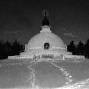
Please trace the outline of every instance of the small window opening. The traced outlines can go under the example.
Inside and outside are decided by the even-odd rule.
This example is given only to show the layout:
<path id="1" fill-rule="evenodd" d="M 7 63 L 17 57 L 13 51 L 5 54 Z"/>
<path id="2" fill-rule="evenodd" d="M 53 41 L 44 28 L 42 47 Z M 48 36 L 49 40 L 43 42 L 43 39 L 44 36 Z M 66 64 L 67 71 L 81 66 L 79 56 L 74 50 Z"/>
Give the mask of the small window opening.
<path id="1" fill-rule="evenodd" d="M 44 43 L 44 49 L 46 49 L 46 50 L 50 48 L 50 44 L 48 43 Z"/>

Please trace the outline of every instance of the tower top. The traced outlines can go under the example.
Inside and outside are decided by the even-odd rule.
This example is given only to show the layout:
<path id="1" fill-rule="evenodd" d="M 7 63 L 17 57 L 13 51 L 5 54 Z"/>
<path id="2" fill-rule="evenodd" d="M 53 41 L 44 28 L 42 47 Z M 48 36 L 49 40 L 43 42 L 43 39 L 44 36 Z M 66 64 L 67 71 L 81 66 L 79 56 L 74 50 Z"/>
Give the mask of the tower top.
<path id="1" fill-rule="evenodd" d="M 44 15 L 42 22 L 42 26 L 46 25 L 49 26 L 49 24 L 48 15 L 46 10 L 43 10 L 43 17 Z"/>

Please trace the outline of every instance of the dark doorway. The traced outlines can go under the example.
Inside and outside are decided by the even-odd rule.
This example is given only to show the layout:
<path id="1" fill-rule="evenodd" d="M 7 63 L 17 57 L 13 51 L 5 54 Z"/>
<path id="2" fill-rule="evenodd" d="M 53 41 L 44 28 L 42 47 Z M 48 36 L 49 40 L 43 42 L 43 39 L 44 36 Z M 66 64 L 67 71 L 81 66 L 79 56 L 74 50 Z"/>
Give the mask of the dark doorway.
<path id="1" fill-rule="evenodd" d="M 44 43 L 44 49 L 46 49 L 46 50 L 50 48 L 50 44 L 48 43 Z"/>

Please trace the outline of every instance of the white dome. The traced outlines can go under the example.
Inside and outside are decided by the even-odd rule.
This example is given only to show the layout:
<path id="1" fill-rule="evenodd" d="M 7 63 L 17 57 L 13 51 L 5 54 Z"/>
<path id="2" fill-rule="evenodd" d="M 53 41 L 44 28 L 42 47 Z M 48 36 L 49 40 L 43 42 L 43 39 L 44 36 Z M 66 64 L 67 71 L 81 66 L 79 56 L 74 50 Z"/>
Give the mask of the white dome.
<path id="1" fill-rule="evenodd" d="M 36 34 L 38 35 L 33 36 L 26 46 L 26 47 L 25 51 L 29 51 L 31 49 L 40 49 L 41 47 L 41 50 L 44 49 L 44 43 L 49 43 L 50 45 L 49 51 L 50 50 L 54 48 L 54 49 L 58 49 L 67 50 L 66 46 L 60 37 L 59 37 L 53 33 L 51 31 L 49 26 L 42 26 L 42 31 L 41 29 L 40 33 Z"/>

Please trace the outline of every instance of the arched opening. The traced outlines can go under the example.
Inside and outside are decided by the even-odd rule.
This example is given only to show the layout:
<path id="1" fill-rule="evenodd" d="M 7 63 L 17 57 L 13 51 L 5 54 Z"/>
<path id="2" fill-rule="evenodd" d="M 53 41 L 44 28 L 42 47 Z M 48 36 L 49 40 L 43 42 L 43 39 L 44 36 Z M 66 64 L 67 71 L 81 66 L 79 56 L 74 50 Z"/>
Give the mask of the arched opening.
<path id="1" fill-rule="evenodd" d="M 44 43 L 44 49 L 46 49 L 46 50 L 50 48 L 50 44 L 48 43 Z"/>

